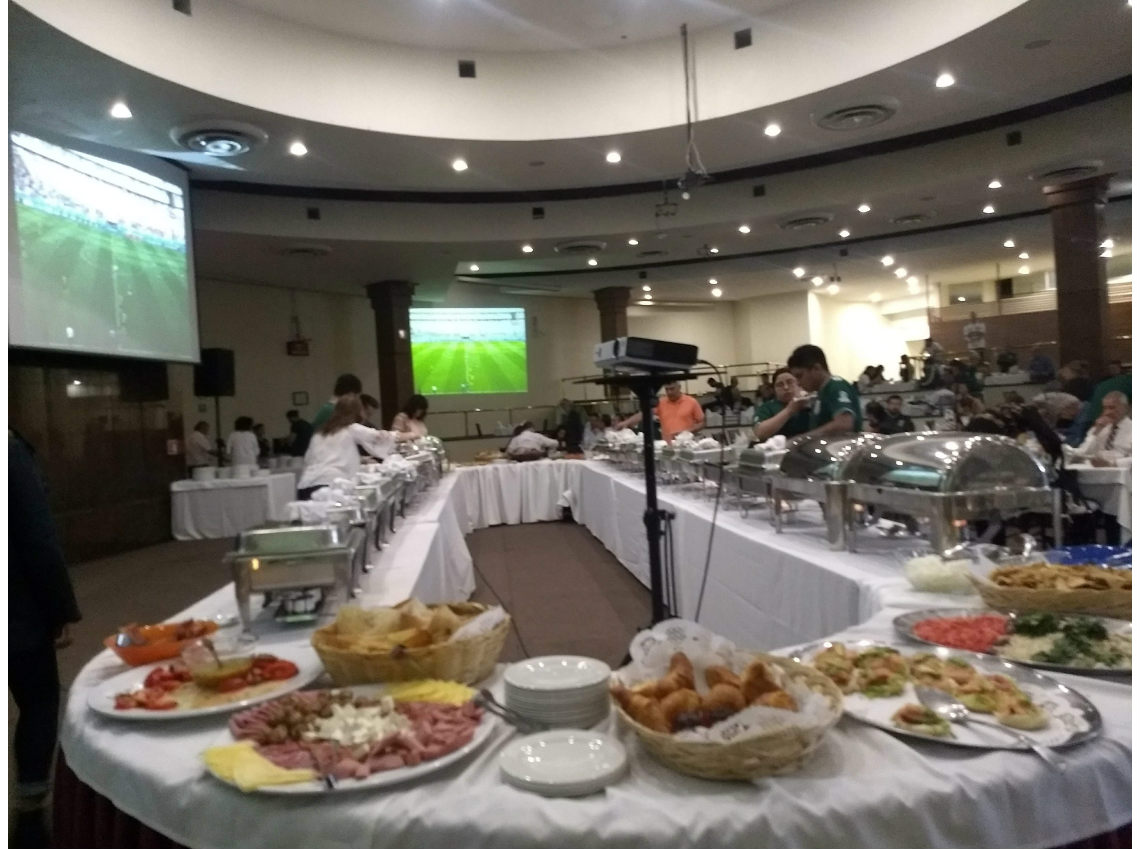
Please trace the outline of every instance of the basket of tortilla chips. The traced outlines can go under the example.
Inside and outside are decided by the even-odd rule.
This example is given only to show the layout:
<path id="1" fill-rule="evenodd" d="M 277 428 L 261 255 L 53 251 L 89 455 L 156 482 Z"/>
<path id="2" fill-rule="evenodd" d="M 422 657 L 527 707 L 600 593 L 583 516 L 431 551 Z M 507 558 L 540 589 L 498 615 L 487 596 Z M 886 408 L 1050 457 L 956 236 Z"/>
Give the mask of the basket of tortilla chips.
<path id="1" fill-rule="evenodd" d="M 315 630 L 311 643 L 336 686 L 420 679 L 438 679 L 473 684 L 490 675 L 502 651 L 510 625 L 510 617 L 504 612 L 491 628 L 477 630 L 473 636 L 456 635 L 457 631 L 491 609 L 485 605 L 469 602 L 427 605 L 413 599 L 392 607 L 365 609 L 352 605 L 341 607 L 335 622 Z"/>
<path id="2" fill-rule="evenodd" d="M 1112 569 L 1092 564 L 1078 565 L 1056 565 L 1042 562 L 1028 565 L 1003 566 L 993 570 L 984 581 L 971 574 L 971 580 L 987 604 L 993 608 L 1023 612 L 1038 611 L 1096 615 L 1130 620 L 1132 613 L 1131 569 Z"/>

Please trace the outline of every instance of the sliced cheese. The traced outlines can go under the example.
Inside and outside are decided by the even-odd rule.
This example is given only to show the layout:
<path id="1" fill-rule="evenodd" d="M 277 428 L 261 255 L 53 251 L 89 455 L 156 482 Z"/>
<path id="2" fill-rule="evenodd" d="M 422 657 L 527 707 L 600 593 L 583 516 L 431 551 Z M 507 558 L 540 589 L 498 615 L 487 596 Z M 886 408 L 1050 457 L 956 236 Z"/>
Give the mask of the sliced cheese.
<path id="1" fill-rule="evenodd" d="M 457 705 L 461 705 L 472 699 L 476 693 L 473 689 L 457 682 L 431 679 L 403 682 L 393 682 L 386 685 L 386 693 L 398 702 L 417 701 Z"/>
<path id="2" fill-rule="evenodd" d="M 288 784 L 314 780 L 317 774 L 312 769 L 286 769 L 275 765 L 257 752 L 252 741 L 244 741 L 231 745 L 214 747 L 205 751 L 202 756 L 207 768 L 222 780 L 236 785 L 246 792 L 265 786 Z"/>

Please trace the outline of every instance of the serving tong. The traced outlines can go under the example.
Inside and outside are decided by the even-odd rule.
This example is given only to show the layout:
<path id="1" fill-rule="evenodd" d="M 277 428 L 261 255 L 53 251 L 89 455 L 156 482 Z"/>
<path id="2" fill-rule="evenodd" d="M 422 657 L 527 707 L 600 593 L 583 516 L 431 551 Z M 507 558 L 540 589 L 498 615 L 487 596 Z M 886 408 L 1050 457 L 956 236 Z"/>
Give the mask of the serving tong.
<path id="1" fill-rule="evenodd" d="M 488 689 L 483 688 L 478 691 L 473 700 L 476 704 L 502 719 L 525 734 L 535 733 L 541 731 L 547 730 L 548 726 L 530 719 L 516 711 L 500 703 Z"/>

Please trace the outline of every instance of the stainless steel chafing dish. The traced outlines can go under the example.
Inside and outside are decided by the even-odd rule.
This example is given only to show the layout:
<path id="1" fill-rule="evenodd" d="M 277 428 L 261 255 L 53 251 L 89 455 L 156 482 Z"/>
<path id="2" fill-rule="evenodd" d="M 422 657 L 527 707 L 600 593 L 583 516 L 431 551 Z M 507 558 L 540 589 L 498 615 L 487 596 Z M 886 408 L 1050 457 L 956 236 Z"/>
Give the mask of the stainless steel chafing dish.
<path id="1" fill-rule="evenodd" d="M 1060 491 L 1050 487 L 1046 469 L 1014 440 L 999 435 L 927 432 L 898 434 L 891 436 L 870 435 L 840 460 L 835 476 L 848 481 L 847 496 L 851 504 L 873 505 L 903 515 L 930 520 L 930 543 L 936 551 L 945 551 L 961 541 L 963 530 L 970 520 L 999 519 L 1030 511 L 1052 513 L 1055 539 L 1061 541 Z M 849 521 L 848 545 L 854 550 L 854 523 Z"/>
<path id="2" fill-rule="evenodd" d="M 849 482 L 839 474 L 842 461 L 864 441 L 865 436 L 847 434 L 837 438 L 813 438 L 802 441 L 788 450 L 781 461 L 779 471 L 768 472 L 769 491 L 772 501 L 773 516 L 777 532 L 782 532 L 786 500 L 789 496 L 807 498 L 822 503 L 829 547 L 838 550 L 847 547 L 851 517 L 851 506 L 847 496 Z"/>
<path id="3" fill-rule="evenodd" d="M 354 564 L 365 543 L 363 530 L 355 526 L 346 533 L 336 525 L 306 526 L 286 526 L 254 528 L 239 535 L 237 549 L 226 554 L 224 559 L 232 568 L 236 597 L 243 629 L 249 631 L 252 623 L 251 600 L 252 593 L 265 593 L 267 605 L 274 596 L 295 591 L 318 590 L 322 592 L 321 613 L 326 613 L 347 599 L 355 584 Z"/>
<path id="4" fill-rule="evenodd" d="M 423 450 L 431 453 L 435 462 L 437 480 L 448 470 L 449 464 L 445 446 L 443 442 L 440 438 L 432 436 L 426 436 L 417 441 L 417 445 Z"/>

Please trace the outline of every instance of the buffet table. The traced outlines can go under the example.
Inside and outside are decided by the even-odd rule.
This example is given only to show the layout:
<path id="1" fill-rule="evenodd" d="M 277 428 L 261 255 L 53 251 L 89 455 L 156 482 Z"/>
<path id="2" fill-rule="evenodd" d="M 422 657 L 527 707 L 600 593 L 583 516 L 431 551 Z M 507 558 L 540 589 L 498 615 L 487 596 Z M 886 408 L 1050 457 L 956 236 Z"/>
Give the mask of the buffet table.
<path id="1" fill-rule="evenodd" d="M 187 480 L 176 481 L 170 484 L 171 498 L 172 536 L 178 540 L 227 538 L 271 520 L 285 520 L 287 504 L 296 498 L 296 475 L 290 471 L 255 477 L 201 481 Z"/>
<path id="2" fill-rule="evenodd" d="M 1096 467 L 1089 465 L 1072 464 L 1068 467 L 1076 473 L 1078 484 L 1082 494 L 1101 505 L 1103 512 L 1116 518 L 1122 529 L 1122 541 L 1126 541 L 1130 538 L 1131 524 L 1131 467 Z"/>
<path id="3" fill-rule="evenodd" d="M 469 525 L 472 530 L 503 524 L 509 525 L 557 520 L 561 518 L 563 506 L 570 506 L 566 494 L 577 489 L 581 463 L 577 461 L 537 460 L 523 463 L 500 462 L 462 468 L 458 472 L 465 495 Z"/>
<path id="4" fill-rule="evenodd" d="M 171 841 L 195 849 L 272 847 L 543 847 L 568 845 L 741 847 L 939 847 L 1033 849 L 1066 845 L 1109 847 L 1131 845 L 1131 686 L 1111 680 L 1057 675 L 1092 701 L 1104 717 L 1103 737 L 1064 752 L 1067 772 L 1056 773 L 1030 753 L 964 750 L 898 738 L 845 717 L 799 773 L 747 783 L 719 783 L 687 778 L 660 765 L 611 717 L 598 727 L 622 738 L 630 757 L 629 775 L 601 794 L 579 799 L 547 799 L 515 789 L 498 778 L 497 755 L 513 731 L 503 726 L 472 756 L 421 780 L 388 789 L 285 797 L 242 793 L 206 775 L 197 755 L 229 738 L 222 718 L 136 724 L 95 715 L 85 704 L 91 687 L 124 668 L 105 650 L 83 669 L 69 693 L 60 733 L 64 760 L 57 772 L 56 830 L 58 846 L 172 847 Z M 763 510 L 745 518 L 721 505 L 701 621 L 746 647 L 789 647 L 825 636 L 895 640 L 890 622 L 902 609 L 979 604 L 977 600 L 912 592 L 880 541 L 868 535 L 859 554 L 827 551 L 815 507 L 800 507 L 783 535 L 775 535 Z M 479 502 L 515 475 L 490 466 L 461 470 L 424 494 L 365 579 L 366 603 L 393 603 L 413 593 L 428 601 L 467 596 L 474 585 L 462 533 L 493 516 L 509 523 L 517 514 L 497 500 L 494 514 Z M 635 575 L 644 572 L 643 495 L 640 480 L 603 462 L 523 463 L 516 482 L 549 494 L 565 486 L 575 514 Z M 712 504 L 668 487 L 661 491 L 662 506 L 673 512 L 681 615 L 692 616 L 712 518 Z M 223 588 L 175 617 L 206 617 L 236 609 L 232 587 Z M 260 629 L 259 650 L 308 643 L 309 632 L 269 625 Z M 486 685 L 502 697 L 501 667 Z"/>

